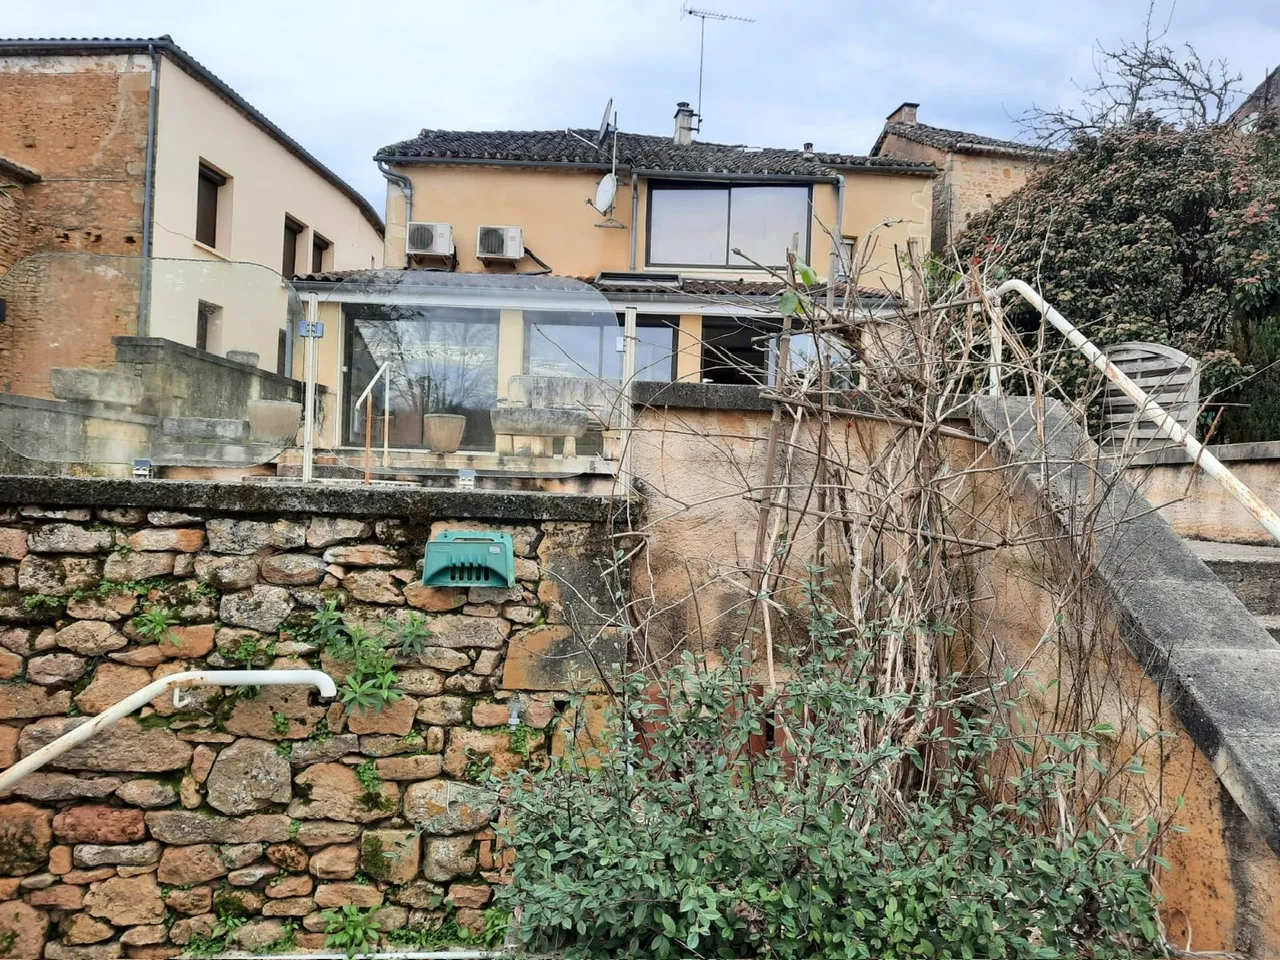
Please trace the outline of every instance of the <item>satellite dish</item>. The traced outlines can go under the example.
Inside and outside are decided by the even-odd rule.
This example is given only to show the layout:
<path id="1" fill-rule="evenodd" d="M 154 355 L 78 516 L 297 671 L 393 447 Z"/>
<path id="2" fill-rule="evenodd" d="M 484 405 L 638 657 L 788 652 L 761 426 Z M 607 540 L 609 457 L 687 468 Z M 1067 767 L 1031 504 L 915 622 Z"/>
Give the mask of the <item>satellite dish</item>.
<path id="1" fill-rule="evenodd" d="M 593 206 L 601 215 L 608 215 L 613 207 L 617 189 L 617 179 L 615 174 L 609 173 L 602 178 L 598 185 Z"/>
<path id="2" fill-rule="evenodd" d="M 599 128 L 596 143 L 598 148 L 602 148 L 609 137 L 611 126 L 610 122 L 612 111 L 613 100 L 610 98 L 606 105 Z"/>

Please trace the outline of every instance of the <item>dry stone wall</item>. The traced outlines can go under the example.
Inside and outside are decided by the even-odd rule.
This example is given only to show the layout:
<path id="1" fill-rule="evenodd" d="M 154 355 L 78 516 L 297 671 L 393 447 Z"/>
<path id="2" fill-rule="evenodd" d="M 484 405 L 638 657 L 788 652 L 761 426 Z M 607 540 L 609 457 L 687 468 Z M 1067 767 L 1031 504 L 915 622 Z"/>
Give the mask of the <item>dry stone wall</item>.
<path id="1" fill-rule="evenodd" d="M 350 624 L 400 624 L 419 614 L 429 631 L 418 648 L 395 654 L 399 699 L 370 712 L 322 702 L 313 688 L 194 689 L 179 706 L 169 694 L 26 778 L 0 800 L 0 955 L 26 958 L 173 957 L 221 938 L 227 948 L 319 950 L 325 941 L 323 912 L 347 904 L 373 909 L 383 932 L 450 921 L 478 932 L 505 864 L 492 828 L 500 803 L 485 775 L 513 770 L 547 749 L 582 657 L 570 638 L 606 605 L 600 569 L 609 542 L 601 523 L 574 519 L 500 523 L 439 518 L 432 520 L 27 504 L 0 507 L 0 769 L 11 764 L 160 676 L 200 668 L 323 668 L 341 683 L 353 666 L 316 639 L 313 615 L 336 600 Z M 510 589 L 425 588 L 419 584 L 423 544 L 435 532 L 460 528 L 503 529 L 514 535 L 518 583 Z M 148 639 L 148 614 L 169 612 L 163 640 Z M 519 697 L 519 727 L 511 727 L 512 697 Z M 560 651 L 549 664 L 539 652 Z"/>

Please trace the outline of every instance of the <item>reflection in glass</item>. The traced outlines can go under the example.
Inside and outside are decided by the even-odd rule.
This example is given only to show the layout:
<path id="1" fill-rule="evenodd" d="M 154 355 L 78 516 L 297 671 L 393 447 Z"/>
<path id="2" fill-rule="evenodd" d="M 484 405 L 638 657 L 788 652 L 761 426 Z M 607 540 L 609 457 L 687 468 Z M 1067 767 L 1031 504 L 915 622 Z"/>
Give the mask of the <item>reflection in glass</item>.
<path id="1" fill-rule="evenodd" d="M 798 250 L 807 250 L 809 215 L 809 194 L 807 188 L 761 186 L 757 187 L 733 187 L 729 236 L 729 250 L 740 249 L 745 256 L 729 255 L 729 265 L 748 264 L 752 261 L 773 266 L 781 266 L 786 261 L 786 252 L 798 238 Z"/>
<path id="2" fill-rule="evenodd" d="M 353 403 L 383 363 L 389 363 L 390 446 L 405 448 L 423 446 L 423 416 L 428 413 L 461 414 L 467 418 L 462 443 L 463 449 L 493 450 L 494 437 L 487 412 L 496 404 L 498 310 L 451 307 L 349 304 L 344 307 L 348 331 L 347 360 L 349 379 L 347 390 L 346 443 L 364 445 L 365 409 L 354 409 Z M 374 443 L 381 444 L 383 386 L 375 387 Z"/>
<path id="3" fill-rule="evenodd" d="M 525 371 L 533 376 L 576 377 L 620 382 L 622 378 L 623 350 L 623 316 L 608 313 L 527 311 Z M 641 317 L 636 323 L 636 380 L 668 382 L 674 378 L 675 327 L 657 318 Z"/>
<path id="4" fill-rule="evenodd" d="M 725 265 L 728 252 L 729 191 L 725 188 L 681 189 L 655 189 L 651 191 L 649 263 L 653 264 L 674 265 Z"/>

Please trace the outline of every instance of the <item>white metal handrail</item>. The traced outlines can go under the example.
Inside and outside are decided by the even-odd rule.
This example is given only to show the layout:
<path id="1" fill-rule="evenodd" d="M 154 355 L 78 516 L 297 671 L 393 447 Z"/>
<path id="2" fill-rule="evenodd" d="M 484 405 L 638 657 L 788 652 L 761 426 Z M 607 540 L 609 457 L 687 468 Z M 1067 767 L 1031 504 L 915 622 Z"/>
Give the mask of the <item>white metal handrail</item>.
<path id="1" fill-rule="evenodd" d="M 1114 364 L 1070 322 L 1024 281 L 1011 279 L 1002 283 L 986 296 L 997 301 L 1006 293 L 1016 293 L 1035 308 L 1081 352 L 1095 368 L 1120 388 L 1122 392 L 1138 406 L 1138 416 L 1155 424 L 1157 428 L 1157 437 L 1166 438 L 1183 447 L 1198 467 L 1215 480 L 1261 524 L 1276 541 L 1280 543 L 1280 516 L 1273 510 L 1146 393 Z M 993 394 L 1000 393 L 999 323 L 993 324 L 991 385 Z"/>
<path id="2" fill-rule="evenodd" d="M 0 794 L 9 789 L 26 775 L 37 770 L 52 760 L 110 726 L 167 691 L 207 686 L 235 686 L 305 685 L 317 687 L 322 697 L 333 698 L 337 693 L 334 681 L 325 672 L 314 670 L 213 670 L 209 671 L 189 671 L 170 675 L 156 680 L 113 705 L 87 722 L 66 733 L 18 762 L 0 774 Z"/>
<path id="3" fill-rule="evenodd" d="M 390 393 L 389 372 L 391 361 L 386 361 L 378 369 L 364 390 L 355 402 L 354 407 L 358 409 L 361 403 L 367 401 L 366 415 L 365 472 L 364 482 L 368 485 L 371 481 L 371 455 L 373 408 L 372 392 L 380 378 L 384 382 L 382 467 L 389 466 L 389 397 Z"/>

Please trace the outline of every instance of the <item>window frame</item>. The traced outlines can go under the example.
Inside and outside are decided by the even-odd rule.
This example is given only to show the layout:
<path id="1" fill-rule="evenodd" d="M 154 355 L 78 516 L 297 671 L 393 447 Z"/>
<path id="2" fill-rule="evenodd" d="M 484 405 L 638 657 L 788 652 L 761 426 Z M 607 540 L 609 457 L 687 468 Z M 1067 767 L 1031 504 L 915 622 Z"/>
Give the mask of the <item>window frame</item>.
<path id="1" fill-rule="evenodd" d="M 679 347 L 679 329 L 678 318 L 674 321 L 670 317 L 660 314 L 637 314 L 637 329 L 644 328 L 648 329 L 663 328 L 671 332 L 671 350 L 668 380 L 656 380 L 651 382 L 675 382 L 677 378 Z M 534 326 L 541 322 L 536 315 L 542 313 L 556 313 L 552 311 L 524 310 L 523 315 L 524 322 L 521 367 L 521 375 L 530 376 L 532 332 Z M 617 320 L 616 337 L 624 336 L 625 322 L 623 313 L 614 313 Z M 584 323 L 580 324 L 563 323 L 562 326 L 579 326 L 593 329 L 608 330 L 603 324 Z M 606 352 L 603 336 L 598 360 L 602 371 L 604 366 L 604 356 Z M 580 377 L 591 378 L 591 374 L 581 373 Z M 606 380 L 601 373 L 597 379 Z"/>
<path id="2" fill-rule="evenodd" d="M 310 265 L 310 273 L 323 273 L 326 268 L 324 263 L 325 255 L 333 249 L 333 243 L 313 229 L 312 234 Z M 317 253 L 321 254 L 317 262 Z"/>
<path id="3" fill-rule="evenodd" d="M 227 185 L 230 178 L 215 167 L 201 158 L 198 162 L 195 227 L 192 234 L 195 242 L 212 249 L 217 249 L 223 210 L 223 190 Z M 202 188 L 205 183 L 211 184 L 214 190 L 212 208 L 212 241 L 201 239 L 201 233 L 209 233 L 201 230 L 201 213 L 204 206 L 202 202 Z"/>
<path id="4" fill-rule="evenodd" d="M 810 257 L 813 226 L 813 208 L 814 182 L 784 183 L 761 181 L 693 181 L 674 179 L 658 181 L 650 180 L 646 192 L 645 233 L 645 267 L 678 268 L 705 270 L 749 271 L 759 269 L 748 263 L 734 264 L 729 262 L 732 254 L 733 189 L 768 187 L 806 190 L 805 207 L 807 213 L 801 255 L 805 262 L 810 262 Z M 724 264 L 656 262 L 652 259 L 653 219 L 653 201 L 655 192 L 668 191 L 706 190 L 724 190 L 728 192 L 725 229 L 725 260 Z"/>
<path id="5" fill-rule="evenodd" d="M 306 233 L 308 226 L 286 212 L 284 216 L 282 243 L 282 268 L 289 266 L 285 262 L 286 251 L 284 245 L 285 236 L 292 234 L 293 238 L 292 249 L 292 267 L 286 272 L 283 268 L 281 272 L 285 280 L 291 280 L 293 276 L 297 274 L 298 246 L 299 241 Z"/>

